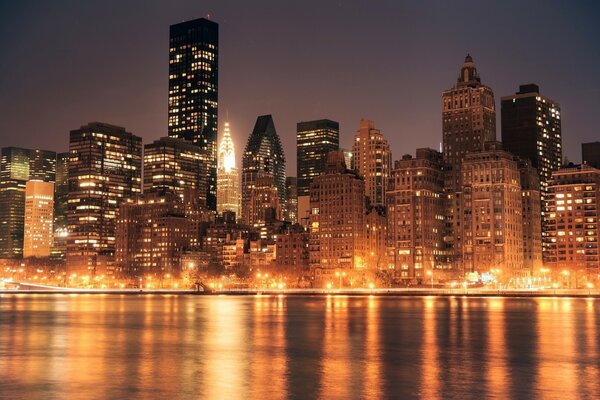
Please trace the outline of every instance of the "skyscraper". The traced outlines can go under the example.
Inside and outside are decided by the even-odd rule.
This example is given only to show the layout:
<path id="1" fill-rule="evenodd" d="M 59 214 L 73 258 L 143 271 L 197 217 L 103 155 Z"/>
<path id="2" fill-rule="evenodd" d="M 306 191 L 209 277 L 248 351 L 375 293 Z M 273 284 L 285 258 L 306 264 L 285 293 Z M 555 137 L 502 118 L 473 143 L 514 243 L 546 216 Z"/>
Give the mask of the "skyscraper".
<path id="1" fill-rule="evenodd" d="M 142 139 L 125 130 L 125 128 L 98 122 L 93 122 L 70 132 L 69 150 L 71 154 L 68 173 L 69 185 L 68 212 L 67 268 L 69 273 L 98 274 L 111 273 L 114 266 L 115 240 L 115 229 L 119 205 L 124 201 L 132 198 L 141 192 Z"/>
<path id="2" fill-rule="evenodd" d="M 174 191 L 183 198 L 184 192 L 188 193 L 195 192 L 194 196 L 202 206 L 206 206 L 207 201 L 205 188 L 208 184 L 207 153 L 198 146 L 180 138 L 164 137 L 144 146 L 144 190 L 157 189 L 169 189 Z"/>
<path id="3" fill-rule="evenodd" d="M 25 197 L 24 230 L 23 257 L 36 257 L 41 258 L 50 256 L 53 243 L 54 232 L 53 227 L 54 201 L 54 184 L 51 182 L 46 182 L 38 180 L 31 180 L 26 183 Z"/>
<path id="4" fill-rule="evenodd" d="M 23 256 L 25 197 L 26 182 L 31 179 L 54 183 L 55 173 L 56 153 L 43 150 L 34 150 L 12 147 L 2 148 L 0 163 L 0 258 L 17 258 Z"/>
<path id="5" fill-rule="evenodd" d="M 447 199 L 446 224 L 445 240 L 451 264 L 456 267 L 458 271 L 462 270 L 460 243 L 460 215 L 461 165 L 467 153 L 480 151 L 484 149 L 484 143 L 496 140 L 496 118 L 494 94 L 491 88 L 482 84 L 481 80 L 471 56 L 467 55 L 461 69 L 456 84 L 450 89 L 443 91 L 442 98 L 443 152 L 445 175 L 445 190 Z"/>
<path id="6" fill-rule="evenodd" d="M 354 157 L 354 168 L 359 175 L 365 179 L 365 191 L 366 195 L 370 200 L 371 205 L 385 205 L 385 199 L 388 181 L 391 169 L 391 153 L 389 145 L 387 141 L 378 129 L 375 129 L 373 120 L 361 119 L 359 129 L 354 138 L 353 148 L 352 152 Z"/>
<path id="7" fill-rule="evenodd" d="M 58 153 L 56 157 L 56 180 L 54 188 L 54 239 L 52 253 L 52 257 L 59 259 L 64 259 L 66 252 L 68 229 L 67 213 L 68 209 L 68 168 L 70 155 L 67 151 L 63 153 Z"/>
<path id="8" fill-rule="evenodd" d="M 260 180 L 262 188 L 264 186 L 265 177 L 270 181 L 272 186 L 277 190 L 279 200 L 279 204 L 282 208 L 282 212 L 285 212 L 285 158 L 279 137 L 276 131 L 271 114 L 258 117 L 253 131 L 249 137 L 243 156 L 242 169 L 242 216 L 245 223 L 249 223 L 249 209 L 252 190 Z"/>
<path id="9" fill-rule="evenodd" d="M 234 144 L 230 134 L 230 130 L 229 123 L 225 123 L 224 131 L 219 144 L 217 178 L 217 213 L 221 214 L 226 211 L 234 212 L 238 219 L 241 217 L 240 212 L 239 174 L 236 164 Z"/>
<path id="10" fill-rule="evenodd" d="M 298 206 L 297 183 L 297 178 L 289 176 L 286 179 L 286 203 L 285 207 L 286 213 L 284 216 L 284 219 L 294 224 L 298 222 Z"/>
<path id="11" fill-rule="evenodd" d="M 207 162 L 208 180 L 206 198 L 208 207 L 216 211 L 217 149 L 218 107 L 218 23 L 202 18 L 170 26 L 169 67 L 169 97 L 168 132 L 169 136 L 185 139 L 199 146 L 207 155 Z"/>
<path id="12" fill-rule="evenodd" d="M 519 86 L 519 90 L 515 95 L 502 97 L 501 102 L 502 140 L 505 149 L 523 159 L 531 161 L 532 166 L 538 170 L 543 200 L 546 192 L 547 183 L 550 179 L 553 171 L 559 169 L 562 164 L 561 108 L 558 103 L 540 94 L 539 87 L 533 83 Z"/>

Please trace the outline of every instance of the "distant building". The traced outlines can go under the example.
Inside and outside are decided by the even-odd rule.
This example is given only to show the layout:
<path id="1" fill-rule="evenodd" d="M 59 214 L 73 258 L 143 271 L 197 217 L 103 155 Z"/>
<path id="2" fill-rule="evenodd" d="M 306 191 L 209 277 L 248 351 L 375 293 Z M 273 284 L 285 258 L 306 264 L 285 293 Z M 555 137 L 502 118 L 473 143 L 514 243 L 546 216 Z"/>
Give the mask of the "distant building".
<path id="1" fill-rule="evenodd" d="M 531 271 L 525 268 L 523 240 L 522 195 L 518 164 L 513 155 L 502 150 L 500 142 L 488 142 L 483 151 L 466 154 L 461 168 L 463 175 L 461 182 L 462 188 L 461 192 L 462 196 L 460 227 L 460 234 L 463 238 L 461 249 L 465 272 L 487 272 L 493 269 L 501 269 L 504 277 L 529 278 Z"/>
<path id="2" fill-rule="evenodd" d="M 317 280 L 331 279 L 336 270 L 365 270 L 365 182 L 353 172 L 346 170 L 342 152 L 329 152 L 325 172 L 312 180 L 310 191 L 310 240 L 309 244 L 310 258 L 310 267 Z"/>
<path id="3" fill-rule="evenodd" d="M 518 164 L 522 194 L 523 244 L 524 257 L 523 255 L 524 269 L 533 273 L 543 267 L 542 256 L 542 224 L 541 217 L 542 213 L 541 192 L 538 173 L 529 160 L 518 160 Z"/>
<path id="4" fill-rule="evenodd" d="M 595 141 L 597 142 L 582 143 L 582 163 L 585 163 L 595 168 L 600 169 L 600 141 Z"/>
<path id="5" fill-rule="evenodd" d="M 578 166 L 564 167 L 554 172 L 548 186 L 548 194 L 546 206 L 547 224 L 543 227 L 546 231 L 544 253 L 544 263 L 554 270 L 555 277 L 564 270 L 574 274 L 586 274 L 590 277 L 597 277 L 600 272 L 600 257 L 599 253 L 600 227 L 598 223 L 600 216 L 600 170 L 584 164 Z"/>
<path id="6" fill-rule="evenodd" d="M 365 267 L 373 272 L 381 270 L 385 270 L 389 268 L 387 249 L 388 240 L 387 229 L 387 210 L 385 206 L 382 205 L 378 206 L 368 206 L 366 210 L 365 219 Z"/>
<path id="7" fill-rule="evenodd" d="M 276 256 L 276 260 L 277 268 L 293 272 L 299 275 L 303 272 L 307 273 L 309 268 L 309 233 L 298 225 L 294 225 L 285 232 L 278 235 L 276 243 L 277 247 Z"/>
<path id="8" fill-rule="evenodd" d="M 34 150 L 12 147 L 6 147 L 1 150 L 0 169 L 0 258 L 19 258 L 23 256 L 25 201 L 26 181 L 35 180 L 54 183 L 56 171 L 56 152 L 41 150 Z"/>
<path id="9" fill-rule="evenodd" d="M 206 167 L 206 159 L 207 155 L 202 148 L 190 142 L 181 139 L 170 137 L 164 137 L 144 146 L 144 169 L 143 173 L 144 183 L 144 192 L 153 189 L 166 189 L 173 190 L 183 198 L 184 191 L 191 189 L 196 192 L 195 196 L 202 205 L 207 206 L 206 189 L 208 182 L 209 171 Z"/>
<path id="10" fill-rule="evenodd" d="M 385 199 L 388 181 L 391 169 L 391 153 L 389 145 L 387 141 L 378 129 L 375 129 L 374 122 L 366 119 L 361 119 L 359 129 L 354 137 L 353 148 L 352 152 L 354 161 L 354 169 L 359 175 L 364 178 L 366 195 L 370 200 L 370 204 L 375 206 L 380 205 L 385 205 Z"/>
<path id="11" fill-rule="evenodd" d="M 459 206 L 463 203 L 460 197 L 462 175 L 461 168 L 463 160 L 467 154 L 484 150 L 484 143 L 496 140 L 496 115 L 494 94 L 491 88 L 482 84 L 480 77 L 471 56 L 467 55 L 460 71 L 456 84 L 451 88 L 443 92 L 442 97 L 443 110 L 442 114 L 443 136 L 443 149 L 445 184 L 444 184 L 447 201 L 445 243 L 450 257 L 449 262 L 457 272 L 464 272 L 461 257 L 461 243 L 463 239 L 460 235 L 461 228 L 459 224 L 462 213 Z"/>
<path id="12" fill-rule="evenodd" d="M 241 216 L 240 213 L 240 192 L 239 173 L 236 167 L 234 144 L 230 134 L 229 123 L 226 122 L 223 135 L 219 143 L 217 177 L 217 213 L 221 214 L 226 211 L 234 212 L 238 220 Z"/>
<path id="13" fill-rule="evenodd" d="M 141 193 L 142 139 L 125 130 L 125 128 L 98 122 L 93 122 L 70 132 L 69 150 L 71 154 L 68 173 L 69 184 L 68 205 L 67 272 L 94 276 L 113 272 L 114 267 L 116 224 L 119 205 L 126 200 L 133 198 Z"/>
<path id="14" fill-rule="evenodd" d="M 297 183 L 297 177 L 286 177 L 286 202 L 284 220 L 292 223 L 293 224 L 298 223 L 298 206 Z"/>
<path id="15" fill-rule="evenodd" d="M 406 155 L 394 165 L 387 194 L 388 218 L 387 217 L 391 251 L 390 262 L 394 268 L 395 279 L 407 282 L 422 280 L 427 277 L 428 272 L 444 268 L 444 244 L 443 239 L 445 224 L 444 217 L 445 213 L 444 182 L 442 154 L 434 150 L 426 148 L 416 150 L 416 157 Z"/>
<path id="16" fill-rule="evenodd" d="M 70 154 L 67 152 L 62 153 L 58 153 L 56 157 L 56 180 L 54 188 L 54 238 L 53 247 L 51 252 L 52 257 L 58 259 L 64 259 L 66 255 L 68 230 L 68 223 L 67 219 L 68 207 L 68 170 Z"/>
<path id="17" fill-rule="evenodd" d="M 350 170 L 354 170 L 354 156 L 352 151 L 347 149 L 341 149 L 342 153 L 343 152 L 345 164 L 346 168 Z"/>
<path id="18" fill-rule="evenodd" d="M 285 197 L 286 191 L 285 158 L 279 137 L 276 131 L 271 114 L 258 117 L 253 131 L 249 137 L 244 153 L 242 165 L 242 218 L 245 224 L 250 225 L 250 205 L 252 190 L 260 179 L 261 187 L 265 187 L 265 179 L 270 179 L 270 185 L 277 190 L 279 205 L 283 208 L 282 210 L 285 214 Z"/>
<path id="19" fill-rule="evenodd" d="M 276 221 L 282 220 L 281 206 L 279 202 L 279 197 L 277 189 L 272 184 L 272 177 L 265 175 L 255 180 L 254 185 L 250 190 L 250 199 L 248 204 L 247 215 L 248 215 L 247 224 L 252 227 L 257 228 L 263 227 Z"/>
<path id="20" fill-rule="evenodd" d="M 116 233 L 116 264 L 125 276 L 132 278 L 136 278 L 150 275 L 160 280 L 168 276 L 175 277 L 180 276 L 181 257 L 184 252 L 191 250 L 192 239 L 195 233 L 186 215 L 183 201 L 179 195 L 170 189 L 158 189 L 149 191 L 135 199 L 122 203 L 120 207 Z"/>
<path id="21" fill-rule="evenodd" d="M 202 170 L 207 172 L 207 185 L 201 188 L 207 192 L 203 196 L 209 209 L 216 210 L 217 158 L 218 100 L 218 79 L 219 33 L 218 24 L 203 18 L 170 25 L 169 50 L 169 82 L 168 105 L 168 136 L 185 139 L 200 147 L 207 157 L 202 160 Z"/>
<path id="22" fill-rule="evenodd" d="M 54 232 L 53 227 L 54 199 L 54 183 L 34 180 L 26 182 L 25 200 L 24 225 L 24 234 L 23 257 L 33 257 L 44 258 L 50 256 L 53 243 Z"/>

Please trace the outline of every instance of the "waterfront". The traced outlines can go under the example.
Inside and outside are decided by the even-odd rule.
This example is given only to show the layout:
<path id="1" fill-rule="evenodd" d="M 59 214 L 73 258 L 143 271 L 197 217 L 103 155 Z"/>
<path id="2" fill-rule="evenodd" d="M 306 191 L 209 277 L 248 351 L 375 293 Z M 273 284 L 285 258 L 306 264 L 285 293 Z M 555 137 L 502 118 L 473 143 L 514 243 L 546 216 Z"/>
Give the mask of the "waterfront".
<path id="1" fill-rule="evenodd" d="M 533 298 L 327 296 L 254 296 L 5 294 L 0 296 L 0 398 L 22 399 L 47 398 L 195 398 L 218 399 L 267 398 L 271 399 L 350 398 L 506 399 L 595 398 L 600 389 L 599 355 L 600 349 L 600 303 L 597 299 Z"/>

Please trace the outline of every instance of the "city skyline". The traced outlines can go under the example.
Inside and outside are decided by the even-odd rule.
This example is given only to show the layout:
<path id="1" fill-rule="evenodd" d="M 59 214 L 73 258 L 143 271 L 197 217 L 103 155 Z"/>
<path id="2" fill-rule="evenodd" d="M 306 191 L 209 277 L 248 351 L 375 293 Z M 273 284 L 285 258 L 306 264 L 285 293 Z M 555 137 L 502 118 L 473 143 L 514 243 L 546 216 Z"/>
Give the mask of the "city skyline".
<path id="1" fill-rule="evenodd" d="M 27 5 L 6 5 L 3 14 L 16 16 L 3 27 L 9 29 L 27 17 L 32 19 L 29 33 L 15 41 L 4 35 L 1 43 L 6 55 L 2 64 L 6 80 L 5 91 L 0 95 L 7 106 L 0 113 L 6 125 L 0 136 L 4 146 L 45 148 L 57 151 L 66 151 L 69 130 L 90 121 L 104 121 L 123 126 L 147 142 L 167 135 L 166 51 L 169 25 L 198 17 L 210 16 L 221 28 L 220 104 L 222 118 L 229 114 L 235 143 L 244 143 L 257 115 L 272 114 L 277 122 L 288 164 L 287 175 L 293 175 L 295 128 L 296 122 L 321 118 L 331 118 L 340 122 L 340 147 L 351 147 L 353 133 L 361 117 L 372 119 L 388 138 L 395 160 L 419 147 L 438 148 L 441 140 L 440 93 L 458 75 L 460 64 L 466 53 L 471 53 L 483 80 L 494 90 L 496 106 L 499 110 L 501 96 L 510 96 L 520 84 L 538 83 L 546 95 L 561 102 L 563 114 L 563 138 L 565 154 L 572 161 L 580 161 L 579 143 L 594 141 L 596 133 L 591 117 L 599 101 L 595 91 L 598 79 L 592 72 L 600 56 L 593 46 L 594 33 L 598 28 L 591 25 L 599 10 L 595 7 L 566 8 L 552 3 L 541 10 L 529 4 L 518 10 L 514 4 L 500 7 L 488 6 L 487 18 L 475 19 L 469 29 L 452 22 L 457 12 L 445 5 L 389 5 L 371 9 L 351 3 L 341 6 L 324 4 L 315 15 L 309 6 L 292 5 L 284 10 L 274 6 L 268 14 L 273 26 L 240 33 L 249 26 L 244 19 L 261 9 L 249 10 L 242 5 L 233 9 L 226 4 L 201 7 L 188 3 L 179 3 L 165 10 L 163 6 L 150 6 L 143 17 L 147 27 L 144 36 L 132 31 L 120 16 L 95 17 L 110 12 L 117 6 L 107 3 L 102 6 L 71 5 L 65 12 L 58 6 L 49 11 L 42 6 L 33 13 L 27 14 Z M 19 48 L 25 46 L 43 28 L 49 44 L 42 52 L 57 51 L 42 71 L 30 72 L 35 64 L 30 56 L 16 57 Z M 285 29 L 285 20 L 293 15 L 306 19 L 312 31 Z M 516 26 L 509 36 L 501 24 L 511 15 L 518 17 L 517 22 L 531 22 L 534 26 Z M 319 21 L 337 16 L 338 33 L 328 36 Z M 439 11 L 417 28 L 409 19 L 424 13 L 426 9 Z M 101 35 L 94 33 L 95 20 L 109 21 L 113 32 Z M 335 58 L 324 51 L 342 36 L 344 40 Z M 323 59 L 318 69 L 298 60 L 310 55 Z M 441 17 L 452 38 L 441 38 L 435 25 Z M 352 30 L 353 24 L 362 19 L 369 27 L 362 37 Z M 414 28 L 423 33 L 413 44 L 404 40 Z M 474 39 L 469 30 L 486 25 L 485 33 Z M 556 25 L 532 21 L 534 11 L 543 21 L 555 20 Z M 107 59 L 99 63 L 94 56 L 99 49 Z M 497 114 L 497 138 L 501 139 L 501 125 Z M 35 114 L 36 118 L 21 118 L 25 112 Z M 113 35 L 120 35 L 119 43 L 109 40 Z M 45 12 L 56 18 L 39 19 Z M 55 47 L 51 38 L 64 39 Z M 32 90 L 43 89 L 32 100 Z M 95 96 L 82 96 L 88 90 L 94 91 Z M 364 57 L 356 58 L 357 45 Z M 568 29 L 577 20 L 578 30 Z M 289 52 L 288 43 L 295 43 L 293 52 Z M 536 53 L 529 51 L 534 42 Z M 273 37 L 273 29 L 281 33 Z"/>

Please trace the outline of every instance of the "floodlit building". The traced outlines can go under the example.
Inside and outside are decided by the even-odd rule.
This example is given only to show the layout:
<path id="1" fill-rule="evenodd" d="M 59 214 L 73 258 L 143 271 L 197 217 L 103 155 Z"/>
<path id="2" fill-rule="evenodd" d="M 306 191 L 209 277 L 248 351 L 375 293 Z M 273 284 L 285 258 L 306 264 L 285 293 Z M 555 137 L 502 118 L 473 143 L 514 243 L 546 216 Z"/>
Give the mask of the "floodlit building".
<path id="1" fill-rule="evenodd" d="M 219 144 L 217 176 L 217 213 L 221 214 L 226 211 L 234 212 L 237 218 L 240 218 L 240 201 L 239 174 L 236 164 L 234 146 L 233 141 L 231 137 L 229 123 L 225 122 L 224 132 Z"/>
<path id="2" fill-rule="evenodd" d="M 53 243 L 54 232 L 53 227 L 54 203 L 54 183 L 34 180 L 31 180 L 26 183 L 25 198 L 24 223 L 24 234 L 23 257 L 35 257 L 42 258 L 50 256 Z"/>

